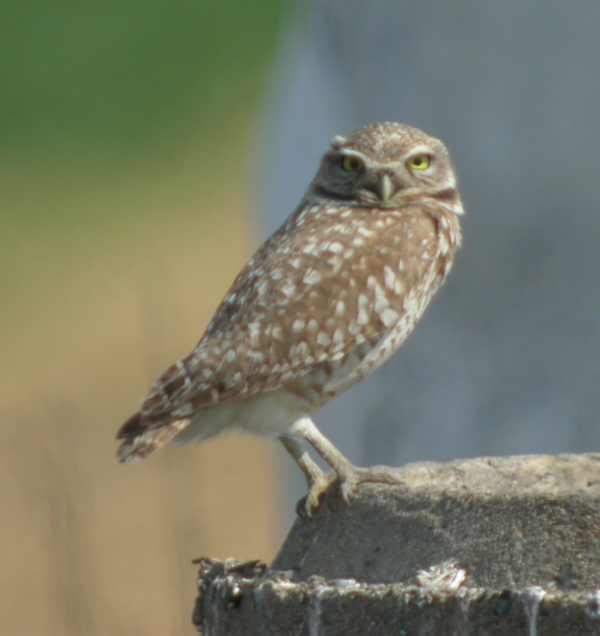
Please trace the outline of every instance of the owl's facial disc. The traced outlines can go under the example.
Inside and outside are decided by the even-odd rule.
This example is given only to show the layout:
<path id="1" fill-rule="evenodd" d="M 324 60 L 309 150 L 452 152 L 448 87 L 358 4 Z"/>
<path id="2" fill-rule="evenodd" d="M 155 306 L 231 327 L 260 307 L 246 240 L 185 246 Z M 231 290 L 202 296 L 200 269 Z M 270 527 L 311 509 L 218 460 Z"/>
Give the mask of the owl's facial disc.
<path id="1" fill-rule="evenodd" d="M 411 145 L 402 144 L 398 147 L 390 148 L 379 157 L 370 147 L 364 149 L 358 144 L 341 137 L 333 140 L 329 151 L 325 153 L 322 163 L 313 183 L 313 188 L 322 194 L 349 204 L 382 208 L 396 207 L 421 195 L 428 195 L 455 185 L 451 169 L 446 158 L 444 147 L 434 139 Z"/>

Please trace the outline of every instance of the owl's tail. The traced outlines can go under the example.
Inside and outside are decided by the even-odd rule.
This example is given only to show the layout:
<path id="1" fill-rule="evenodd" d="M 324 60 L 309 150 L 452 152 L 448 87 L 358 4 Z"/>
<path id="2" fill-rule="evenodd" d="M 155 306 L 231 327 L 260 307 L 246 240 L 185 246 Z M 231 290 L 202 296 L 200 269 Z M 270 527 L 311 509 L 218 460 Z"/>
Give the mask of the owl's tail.
<path id="1" fill-rule="evenodd" d="M 125 440 L 117 450 L 117 457 L 119 462 L 128 463 L 136 463 L 163 446 L 189 425 L 191 420 L 187 418 L 172 421 L 166 423 L 144 422 L 140 412 L 137 412 L 124 423 L 117 433 L 117 439 Z"/>

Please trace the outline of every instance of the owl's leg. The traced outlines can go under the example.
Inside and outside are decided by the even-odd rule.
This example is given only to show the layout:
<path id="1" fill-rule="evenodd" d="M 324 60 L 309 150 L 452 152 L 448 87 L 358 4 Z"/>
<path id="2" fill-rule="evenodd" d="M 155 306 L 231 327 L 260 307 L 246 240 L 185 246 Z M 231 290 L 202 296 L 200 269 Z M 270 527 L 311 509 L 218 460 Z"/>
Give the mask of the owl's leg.
<path id="1" fill-rule="evenodd" d="M 322 434 L 310 418 L 306 417 L 296 421 L 291 431 L 305 438 L 332 468 L 339 481 L 342 496 L 348 504 L 359 484 L 367 482 L 376 483 L 398 484 L 398 480 L 388 473 L 375 469 L 356 467 L 341 453 L 329 439 Z M 321 490 L 315 493 L 317 501 L 324 491 L 323 486 L 327 489 L 328 484 L 323 484 L 323 479 L 319 485 Z M 309 497 L 313 495 L 311 486 Z"/>
<path id="2" fill-rule="evenodd" d="M 306 478 L 308 486 L 308 493 L 304 500 L 299 501 L 299 507 L 298 512 L 304 513 L 307 517 L 311 517 L 313 512 L 318 506 L 320 498 L 332 481 L 331 477 L 325 474 L 310 456 L 300 441 L 294 438 L 281 435 L 280 439 L 283 445 L 292 456 L 304 474 Z"/>
<path id="3" fill-rule="evenodd" d="M 285 448 L 292 456 L 304 474 L 306 478 L 309 487 L 315 482 L 322 478 L 324 474 L 323 472 L 310 456 L 306 450 L 298 440 L 290 437 L 281 436 L 280 439 Z"/>

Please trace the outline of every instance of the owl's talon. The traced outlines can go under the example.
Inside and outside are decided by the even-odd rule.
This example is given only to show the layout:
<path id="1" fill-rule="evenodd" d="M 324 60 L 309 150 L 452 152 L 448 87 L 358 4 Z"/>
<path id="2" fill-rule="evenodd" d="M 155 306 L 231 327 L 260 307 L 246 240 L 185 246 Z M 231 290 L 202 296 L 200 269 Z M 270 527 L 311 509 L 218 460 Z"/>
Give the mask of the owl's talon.
<path id="1" fill-rule="evenodd" d="M 364 483 L 380 483 L 390 485 L 397 485 L 401 482 L 388 472 L 375 468 L 365 468 L 352 466 L 351 470 L 345 471 L 341 477 L 333 471 L 321 475 L 312 482 L 306 496 L 298 502 L 296 509 L 298 515 L 310 519 L 318 508 L 325 493 L 334 484 L 339 484 L 340 495 L 346 504 L 350 505 L 360 485 Z"/>
<path id="2" fill-rule="evenodd" d="M 337 479 L 337 475 L 333 472 L 322 474 L 310 484 L 308 492 L 306 496 L 298 502 L 297 509 L 297 513 L 301 516 L 310 519 L 321 503 L 322 498 L 325 493 Z"/>

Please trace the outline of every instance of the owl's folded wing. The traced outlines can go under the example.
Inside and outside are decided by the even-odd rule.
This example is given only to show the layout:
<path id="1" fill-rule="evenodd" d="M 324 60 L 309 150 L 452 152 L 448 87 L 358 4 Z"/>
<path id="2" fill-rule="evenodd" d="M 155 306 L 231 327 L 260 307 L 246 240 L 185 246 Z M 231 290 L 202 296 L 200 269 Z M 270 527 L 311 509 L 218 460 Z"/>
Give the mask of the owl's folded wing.
<path id="1" fill-rule="evenodd" d="M 388 211 L 375 223 L 371 209 L 339 207 L 340 217 L 349 209 L 352 214 L 351 223 L 327 219 L 327 236 L 319 235 L 319 225 L 292 227 L 285 238 L 267 241 L 241 272 L 218 309 L 204 336 L 192 353 L 169 368 L 156 382 L 143 404 L 141 411 L 142 421 L 151 427 L 192 415 L 200 409 L 279 388 L 320 365 L 336 363 L 363 343 L 376 341 L 403 319 L 419 310 L 425 295 L 429 298 L 435 288 L 418 284 L 431 272 L 434 277 L 440 276 L 434 256 L 437 250 L 435 222 L 414 224 L 411 212 Z M 415 239 L 408 243 L 400 240 L 408 231 Z M 417 319 L 406 321 L 408 334 Z"/>

